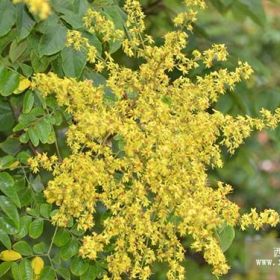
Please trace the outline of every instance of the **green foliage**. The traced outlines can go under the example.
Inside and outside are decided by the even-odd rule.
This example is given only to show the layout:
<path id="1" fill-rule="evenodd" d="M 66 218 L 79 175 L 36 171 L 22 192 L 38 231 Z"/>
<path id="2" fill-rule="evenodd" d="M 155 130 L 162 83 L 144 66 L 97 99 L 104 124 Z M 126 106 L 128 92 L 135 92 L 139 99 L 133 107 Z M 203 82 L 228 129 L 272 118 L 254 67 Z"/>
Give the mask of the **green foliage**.
<path id="1" fill-rule="evenodd" d="M 19 83 L 19 75 L 17 72 L 13 71 L 10 70 L 3 67 L 1 67 L 0 70 L 0 92 L 2 96 L 8 96 L 12 94 L 14 90 L 18 87 Z"/>
<path id="2" fill-rule="evenodd" d="M 0 264 L 0 277 L 1 277 L 6 274 L 9 270 L 11 266 L 11 263 L 9 262 L 4 262 Z"/>
<path id="3" fill-rule="evenodd" d="M 230 247 L 235 237 L 235 231 L 233 227 L 228 225 L 224 225 L 222 228 L 217 231 L 217 235 L 220 242 L 221 247 L 223 251 L 223 252 L 227 251 Z"/>

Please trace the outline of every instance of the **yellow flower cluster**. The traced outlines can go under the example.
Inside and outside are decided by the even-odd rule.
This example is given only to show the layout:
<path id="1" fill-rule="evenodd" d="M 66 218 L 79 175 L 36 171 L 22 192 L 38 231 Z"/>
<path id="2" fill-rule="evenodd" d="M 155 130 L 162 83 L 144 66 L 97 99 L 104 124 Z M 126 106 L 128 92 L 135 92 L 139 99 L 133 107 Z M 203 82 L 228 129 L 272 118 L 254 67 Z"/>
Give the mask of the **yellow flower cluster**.
<path id="1" fill-rule="evenodd" d="M 275 226 L 279 219 L 278 213 L 268 210 L 260 214 L 253 213 L 240 216 L 238 206 L 227 198 L 232 188 L 220 182 L 212 186 L 208 184 L 207 169 L 222 166 L 221 153 L 220 149 L 224 144 L 231 153 L 249 136 L 252 130 L 275 126 L 280 121 L 280 109 L 273 113 L 262 110 L 260 119 L 243 116 L 232 117 L 209 109 L 219 96 L 230 90 L 242 79 L 248 79 L 253 70 L 247 64 L 240 62 L 236 70 L 219 69 L 193 79 L 188 78 L 188 72 L 200 64 L 209 67 L 217 60 L 224 61 L 228 55 L 223 45 L 214 45 L 211 49 L 200 53 L 197 49 L 190 58 L 183 51 L 187 43 L 187 35 L 181 30 L 166 34 L 163 45 L 157 46 L 150 39 L 141 41 L 139 34 L 126 38 L 133 41 L 137 37 L 141 43 L 137 47 L 137 52 L 133 51 L 127 55 L 140 56 L 142 62 L 138 69 L 131 69 L 118 64 L 106 53 L 107 81 L 105 85 L 94 86 L 90 80 L 78 81 L 72 78 L 60 78 L 53 73 L 43 74 L 36 74 L 32 82 L 32 87 L 46 96 L 54 93 L 59 105 L 64 106 L 72 115 L 74 121 L 67 131 L 67 142 L 73 154 L 59 162 L 45 160 L 45 155 L 38 155 L 29 162 L 35 172 L 40 165 L 52 171 L 54 177 L 49 183 L 44 193 L 48 202 L 58 206 L 58 211 L 52 220 L 60 226 L 66 226 L 72 217 L 78 222 L 78 228 L 87 231 L 79 252 L 83 257 L 95 260 L 101 257 L 102 252 L 109 244 L 114 248 L 107 255 L 108 273 L 102 280 L 110 279 L 119 280 L 125 276 L 129 279 L 149 279 L 151 275 L 151 267 L 154 262 L 166 262 L 169 266 L 167 277 L 171 280 L 185 280 L 185 273 L 183 263 L 185 251 L 182 241 L 185 237 L 192 238 L 191 249 L 202 253 L 205 259 L 213 268 L 213 273 L 218 276 L 226 273 L 229 268 L 216 235 L 216 230 L 225 224 L 234 226 L 240 223 L 243 229 L 252 223 L 258 230 L 265 223 Z M 100 205 L 107 210 L 108 217 L 103 221 L 101 232 L 93 231 L 94 221 L 93 215 Z M 130 14 L 130 6 L 136 7 L 139 26 L 142 26 L 138 1 L 127 0 L 126 9 Z M 194 0 L 185 2 L 193 9 L 196 5 L 203 6 L 204 1 Z M 181 75 L 175 79 L 171 79 L 168 73 L 180 70 Z M 109 89 L 114 95 L 114 101 L 107 102 L 106 94 Z M 71 44 L 79 50 L 79 43 L 73 39 Z"/>
<path id="2" fill-rule="evenodd" d="M 72 48 L 78 51 L 85 51 L 87 54 L 87 61 L 91 63 L 95 63 L 97 58 L 97 52 L 98 54 L 96 47 L 95 47 L 90 44 L 88 39 L 82 36 L 81 32 L 74 30 L 70 30 L 67 32 L 66 45 L 68 47 L 74 47 Z"/>
<path id="3" fill-rule="evenodd" d="M 104 15 L 102 15 L 102 13 L 92 9 L 89 9 L 86 14 L 84 18 L 83 17 L 85 27 L 87 28 L 89 32 L 94 33 L 100 34 L 103 42 L 107 42 L 111 41 L 120 40 L 123 38 L 124 34 L 122 30 L 116 29 L 113 21 L 109 19 Z"/>
<path id="4" fill-rule="evenodd" d="M 57 164 L 58 160 L 57 156 L 55 155 L 50 156 L 52 157 L 48 157 L 46 153 L 38 153 L 35 158 L 30 158 L 28 159 L 28 163 L 33 172 L 34 173 L 38 173 L 40 167 L 41 167 L 49 171 L 52 171 L 55 164 Z"/>
<path id="5" fill-rule="evenodd" d="M 244 230 L 250 225 L 254 225 L 252 226 L 257 230 L 259 230 L 264 224 L 268 224 L 274 226 L 276 226 L 280 221 L 280 219 L 278 213 L 270 209 L 262 211 L 264 212 L 258 213 L 257 214 L 256 209 L 251 209 L 251 212 L 248 214 L 244 214 L 241 219 L 241 229 Z"/>
<path id="6" fill-rule="evenodd" d="M 203 9 L 207 6 L 206 5 L 204 0 L 185 0 L 184 2 L 186 7 L 186 11 L 180 12 L 173 20 L 174 23 L 176 27 L 185 27 L 190 30 L 192 30 L 192 23 L 196 21 L 197 19 L 197 9 L 199 8 Z"/>
<path id="7" fill-rule="evenodd" d="M 49 2 L 49 0 L 13 0 L 14 5 L 15 4 L 20 3 L 25 3 L 28 7 L 31 13 L 35 15 L 38 15 L 40 19 L 44 20 L 45 19 L 51 14 L 51 8 Z"/>
<path id="8" fill-rule="evenodd" d="M 137 54 L 138 47 L 145 42 L 152 42 L 152 38 L 146 35 L 145 35 L 144 39 L 142 33 L 144 32 L 145 28 L 144 20 L 145 16 L 141 8 L 140 2 L 136 0 L 128 0 L 126 1 L 125 2 L 124 9 L 127 14 L 127 19 L 125 25 L 126 30 L 128 38 L 123 40 L 123 44 L 122 42 L 124 52 L 130 57 L 132 57 L 136 52 Z"/>

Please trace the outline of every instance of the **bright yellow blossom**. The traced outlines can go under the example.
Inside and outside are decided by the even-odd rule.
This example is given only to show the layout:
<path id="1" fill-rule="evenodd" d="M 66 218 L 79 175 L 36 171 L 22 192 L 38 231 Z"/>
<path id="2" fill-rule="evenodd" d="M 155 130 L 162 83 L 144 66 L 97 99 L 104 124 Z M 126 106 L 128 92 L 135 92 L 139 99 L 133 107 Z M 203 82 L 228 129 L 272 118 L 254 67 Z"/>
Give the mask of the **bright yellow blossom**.
<path id="1" fill-rule="evenodd" d="M 274 226 L 275 226 L 279 223 L 280 219 L 278 214 L 276 211 L 269 209 L 264 210 L 263 212 L 259 213 L 256 212 L 256 209 L 251 209 L 251 213 L 243 215 L 241 219 L 241 226 L 242 230 L 245 230 L 248 226 L 253 225 L 253 227 L 257 230 L 264 226 L 262 225 L 268 224 Z"/>
<path id="2" fill-rule="evenodd" d="M 89 9 L 86 14 L 84 18 L 84 23 L 85 27 L 90 31 L 88 32 L 94 33 L 101 34 L 101 39 L 105 42 L 113 41 L 117 40 L 121 40 L 123 36 L 124 35 L 122 30 L 116 29 L 115 28 L 113 21 L 109 19 L 104 15 L 102 13 L 92 9 Z"/>
<path id="3" fill-rule="evenodd" d="M 36 157 L 28 159 L 28 162 L 33 172 L 36 173 L 39 171 L 39 167 L 41 167 L 49 171 L 52 171 L 55 164 L 57 163 L 58 159 L 56 155 L 52 155 L 51 157 L 48 157 L 46 153 L 42 153 L 41 155 L 40 153 L 36 155 Z"/>

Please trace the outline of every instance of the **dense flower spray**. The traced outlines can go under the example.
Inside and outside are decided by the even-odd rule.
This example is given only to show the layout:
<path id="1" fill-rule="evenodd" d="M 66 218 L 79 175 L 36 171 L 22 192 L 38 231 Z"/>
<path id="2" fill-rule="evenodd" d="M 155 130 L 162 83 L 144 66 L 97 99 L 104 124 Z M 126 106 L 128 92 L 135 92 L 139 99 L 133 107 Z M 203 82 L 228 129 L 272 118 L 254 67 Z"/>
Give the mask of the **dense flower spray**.
<path id="1" fill-rule="evenodd" d="M 233 188 L 220 182 L 212 186 L 207 182 L 207 168 L 222 167 L 220 146 L 225 146 L 231 154 L 249 136 L 253 129 L 274 128 L 280 120 L 280 109 L 272 113 L 262 109 L 259 119 L 243 116 L 234 117 L 208 108 L 227 90 L 234 90 L 235 84 L 243 79 L 248 80 L 253 71 L 247 63 L 240 62 L 234 72 L 226 69 L 213 70 L 203 76 L 189 77 L 189 72 L 199 66 L 210 68 L 217 61 L 226 61 L 228 54 L 224 45 L 214 45 L 211 49 L 203 51 L 195 50 L 189 58 L 184 52 L 188 38 L 183 28 L 190 29 L 197 16 L 197 9 L 206 7 L 203 0 L 186 0 L 186 11 L 174 18 L 176 30 L 165 35 L 163 45 L 157 46 L 151 37 L 145 34 L 144 16 L 137 0 L 126 0 L 124 8 L 127 14 L 126 36 L 123 40 L 123 50 L 130 57 L 139 58 L 142 62 L 136 71 L 117 64 L 107 52 L 102 57 L 77 30 L 69 31 L 67 44 L 78 50 L 82 48 L 88 50 L 88 61 L 99 71 L 108 71 L 107 84 L 95 86 L 90 80 L 78 81 L 71 78 L 60 78 L 53 73 L 35 75 L 32 86 L 45 96 L 53 94 L 57 100 L 72 116 L 74 121 L 67 131 L 67 142 L 73 154 L 61 161 L 54 157 L 49 158 L 43 153 L 29 161 L 35 173 L 40 166 L 53 172 L 53 176 L 44 193 L 48 202 L 58 206 L 58 211 L 52 221 L 63 228 L 72 217 L 78 222 L 78 228 L 86 231 L 80 251 L 81 256 L 94 260 L 105 256 L 108 264 L 108 273 L 103 279 L 121 279 L 124 275 L 130 279 L 149 279 L 153 262 L 165 262 L 169 264 L 168 279 L 185 279 L 185 271 L 181 263 L 185 257 L 185 249 L 181 242 L 184 237 L 191 238 L 191 250 L 201 252 L 206 260 L 213 268 L 213 274 L 217 276 L 227 273 L 229 268 L 216 235 L 216 230 L 225 224 L 245 229 L 252 223 L 257 230 L 264 224 L 276 225 L 279 221 L 278 213 L 270 209 L 258 214 L 254 208 L 250 214 L 240 215 L 238 206 L 226 197 Z M 121 39 L 125 35 L 115 29 L 114 24 L 96 11 L 89 10 L 84 19 L 84 23 L 90 32 L 100 32 L 104 42 Z M 99 233 L 94 230 L 94 215 L 97 204 L 103 204 L 108 214 Z M 104 96 L 109 89 L 115 95 L 114 101 L 106 102 Z M 168 74 L 175 71 L 181 75 L 172 80 Z M 111 251 L 106 250 L 109 244 L 113 247 Z"/>

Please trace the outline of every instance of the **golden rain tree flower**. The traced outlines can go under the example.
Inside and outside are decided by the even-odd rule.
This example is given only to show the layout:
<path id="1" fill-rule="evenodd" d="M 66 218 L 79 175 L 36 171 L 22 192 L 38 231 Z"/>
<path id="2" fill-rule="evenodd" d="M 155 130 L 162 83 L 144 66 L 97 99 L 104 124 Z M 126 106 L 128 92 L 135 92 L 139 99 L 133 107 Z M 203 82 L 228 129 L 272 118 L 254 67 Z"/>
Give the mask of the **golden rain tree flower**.
<path id="1" fill-rule="evenodd" d="M 97 58 L 97 50 L 94 46 L 90 45 L 89 40 L 86 38 L 82 36 L 81 32 L 74 30 L 70 30 L 67 32 L 66 45 L 68 47 L 73 47 L 73 49 L 77 51 L 81 51 L 85 50 L 87 54 L 87 61 L 91 63 L 95 63 Z"/>
<path id="2" fill-rule="evenodd" d="M 101 34 L 101 39 L 102 37 L 103 42 L 115 41 L 116 40 L 121 40 L 123 36 L 124 35 L 122 30 L 116 29 L 113 21 L 109 19 L 104 15 L 102 13 L 92 9 L 89 9 L 86 14 L 84 18 L 83 17 L 85 27 L 90 31 L 88 32 Z"/>
<path id="3" fill-rule="evenodd" d="M 143 15 L 139 2 L 135 0 L 126 0 L 125 9 L 128 14 L 126 26 L 128 33 L 123 45 L 125 53 L 129 56 L 140 57 L 142 62 L 137 70 L 118 64 L 107 52 L 104 58 L 98 58 L 97 69 L 108 71 L 108 77 L 105 85 L 94 86 L 90 80 L 78 81 L 73 78 L 62 78 L 53 73 L 35 75 L 31 87 L 40 91 L 43 96 L 54 95 L 60 106 L 64 106 L 74 119 L 67 132 L 67 141 L 72 153 L 60 162 L 56 157 L 50 158 L 41 153 L 29 161 L 35 173 L 42 167 L 52 172 L 53 176 L 44 193 L 48 202 L 57 206 L 59 211 L 53 216 L 53 222 L 64 228 L 72 217 L 77 221 L 78 229 L 86 231 L 80 251 L 82 257 L 97 260 L 106 246 L 112 244 L 113 250 L 107 255 L 108 273 L 103 279 L 122 279 L 123 274 L 132 279 L 149 279 L 153 262 L 167 262 L 169 267 L 167 277 L 171 280 L 185 279 L 185 271 L 182 262 L 185 257 L 185 249 L 182 243 L 184 237 L 192 237 L 191 249 L 202 253 L 205 259 L 213 268 L 213 274 L 217 276 L 226 274 L 229 268 L 215 231 L 225 224 L 232 226 L 240 225 L 243 230 L 251 224 L 257 229 L 266 224 L 274 226 L 279 222 L 279 216 L 274 210 L 266 210 L 259 215 L 254 208 L 250 214 L 241 215 L 239 207 L 226 197 L 233 188 L 220 182 L 215 185 L 208 185 L 208 169 L 222 167 L 221 147 L 225 146 L 232 154 L 255 129 L 274 128 L 280 120 L 280 108 L 273 113 L 262 109 L 260 118 L 225 115 L 218 111 L 208 110 L 226 90 L 233 91 L 238 82 L 249 79 L 253 71 L 247 63 L 240 62 L 235 70 L 221 69 L 211 70 L 216 61 L 225 61 L 228 55 L 225 45 L 216 45 L 205 51 L 194 50 L 191 57 L 186 56 L 184 49 L 188 43 L 186 34 L 181 27 L 177 30 L 167 33 L 161 46 L 156 45 L 150 37 L 141 35 L 144 31 Z M 100 32 L 106 42 L 116 33 L 113 24 L 95 11 L 89 10 L 84 20 L 90 32 Z M 94 232 L 94 217 L 97 203 L 103 204 L 109 215 L 104 221 L 101 232 Z M 78 50 L 83 47 L 90 49 L 90 43 L 77 31 L 71 31 L 68 35 L 68 44 Z M 186 0 L 186 12 L 196 15 L 198 7 L 205 8 L 204 0 Z M 192 79 L 187 75 L 200 64 L 210 68 L 207 74 Z M 109 87 L 116 97 L 113 103 L 104 102 L 104 93 Z M 182 74 L 173 81 L 168 74 L 176 70 Z M 179 25 L 185 21 L 180 14 L 174 25 Z M 193 15 L 187 22 L 187 28 L 196 19 Z"/>

